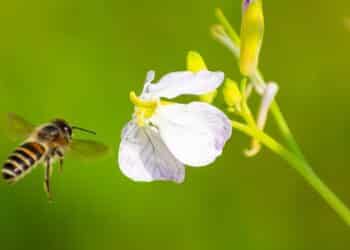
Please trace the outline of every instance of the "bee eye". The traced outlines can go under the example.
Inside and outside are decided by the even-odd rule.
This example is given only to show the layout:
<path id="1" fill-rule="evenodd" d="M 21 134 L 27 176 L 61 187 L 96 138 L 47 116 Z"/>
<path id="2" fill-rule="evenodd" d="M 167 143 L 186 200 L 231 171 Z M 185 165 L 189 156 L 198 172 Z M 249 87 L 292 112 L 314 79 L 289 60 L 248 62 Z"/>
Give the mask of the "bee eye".
<path id="1" fill-rule="evenodd" d="M 71 134 L 72 132 L 71 128 L 67 126 L 66 127 L 65 125 L 64 130 L 66 133 Z"/>

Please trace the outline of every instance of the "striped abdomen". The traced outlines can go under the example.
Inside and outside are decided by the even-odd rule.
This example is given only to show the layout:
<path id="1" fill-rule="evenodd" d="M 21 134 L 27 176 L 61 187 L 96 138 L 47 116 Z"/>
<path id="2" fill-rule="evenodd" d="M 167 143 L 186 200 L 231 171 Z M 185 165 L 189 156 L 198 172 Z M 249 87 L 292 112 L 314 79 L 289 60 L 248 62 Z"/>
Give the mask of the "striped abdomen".
<path id="1" fill-rule="evenodd" d="M 15 181 L 29 172 L 34 165 L 40 161 L 46 151 L 44 146 L 38 143 L 34 142 L 27 142 L 20 146 L 9 156 L 8 160 L 4 163 L 2 171 L 2 175 L 5 180 L 11 182 Z"/>

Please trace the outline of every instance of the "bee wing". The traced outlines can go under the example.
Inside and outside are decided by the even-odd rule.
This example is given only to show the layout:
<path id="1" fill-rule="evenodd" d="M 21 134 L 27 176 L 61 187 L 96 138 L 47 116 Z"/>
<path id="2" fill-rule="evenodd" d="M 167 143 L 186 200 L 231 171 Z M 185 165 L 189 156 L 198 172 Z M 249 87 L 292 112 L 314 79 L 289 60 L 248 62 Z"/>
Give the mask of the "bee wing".
<path id="1" fill-rule="evenodd" d="M 14 113 L 8 113 L 4 123 L 5 127 L 5 131 L 11 138 L 18 139 L 23 139 L 27 137 L 34 131 L 35 127 L 35 126 L 20 116 Z"/>
<path id="2" fill-rule="evenodd" d="M 76 158 L 88 160 L 99 158 L 104 156 L 108 154 L 110 150 L 109 151 L 109 147 L 104 144 L 91 140 L 73 139 L 70 145 L 69 150 L 69 155 Z"/>

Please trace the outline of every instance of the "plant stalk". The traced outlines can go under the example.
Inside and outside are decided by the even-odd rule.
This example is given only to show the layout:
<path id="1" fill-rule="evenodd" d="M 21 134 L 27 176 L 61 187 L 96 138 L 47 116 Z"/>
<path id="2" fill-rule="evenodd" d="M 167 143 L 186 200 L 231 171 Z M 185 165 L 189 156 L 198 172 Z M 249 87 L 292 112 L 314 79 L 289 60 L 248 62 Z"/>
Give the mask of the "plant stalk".
<path id="1" fill-rule="evenodd" d="M 272 151 L 288 162 L 290 166 L 294 168 L 323 198 L 326 202 L 344 221 L 350 227 L 350 211 L 347 207 L 328 187 L 317 175 L 312 169 L 311 166 L 298 156 L 294 151 L 290 151 L 271 137 L 263 132 L 253 127 L 250 127 L 239 122 L 232 121 L 232 127 L 250 136 L 255 138 Z"/>

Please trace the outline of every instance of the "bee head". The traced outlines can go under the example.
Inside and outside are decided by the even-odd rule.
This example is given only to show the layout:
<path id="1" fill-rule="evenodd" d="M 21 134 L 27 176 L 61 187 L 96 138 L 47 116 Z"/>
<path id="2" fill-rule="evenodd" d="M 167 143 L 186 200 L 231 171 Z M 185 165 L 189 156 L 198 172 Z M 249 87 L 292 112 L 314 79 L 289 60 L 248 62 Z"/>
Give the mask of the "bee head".
<path id="1" fill-rule="evenodd" d="M 61 119 L 55 119 L 52 123 L 54 124 L 60 129 L 62 133 L 66 135 L 70 138 L 71 138 L 72 134 L 72 128 L 65 120 Z"/>
<path id="2" fill-rule="evenodd" d="M 52 123 L 60 129 L 63 134 L 65 134 L 68 139 L 70 139 L 72 138 L 72 134 L 73 130 L 79 130 L 88 133 L 93 134 L 95 135 L 96 133 L 94 131 L 85 129 L 80 127 L 74 126 L 70 126 L 65 120 L 61 119 L 55 119 Z"/>

